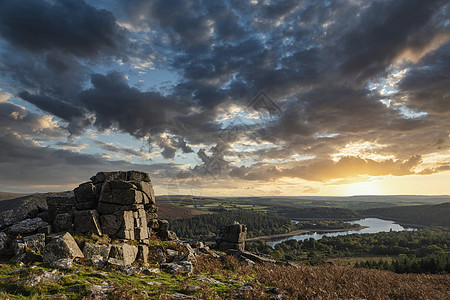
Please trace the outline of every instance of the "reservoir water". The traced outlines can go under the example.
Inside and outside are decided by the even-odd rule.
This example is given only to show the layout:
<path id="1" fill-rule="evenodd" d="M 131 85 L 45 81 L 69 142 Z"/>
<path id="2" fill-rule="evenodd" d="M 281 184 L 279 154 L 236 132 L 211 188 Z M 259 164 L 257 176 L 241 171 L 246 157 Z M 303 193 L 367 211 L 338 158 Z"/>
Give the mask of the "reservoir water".
<path id="1" fill-rule="evenodd" d="M 321 239 L 324 236 L 336 236 L 352 234 L 356 233 L 357 234 L 370 233 L 387 232 L 391 231 L 416 230 L 413 228 L 405 227 L 394 222 L 395 221 L 386 220 L 375 218 L 367 218 L 354 221 L 347 222 L 353 224 L 357 224 L 368 227 L 363 229 L 357 230 L 353 230 L 338 232 L 312 232 L 279 239 L 276 240 L 266 241 L 266 244 L 272 247 L 279 243 L 289 240 L 294 239 L 298 241 L 313 238 L 317 240 Z"/>

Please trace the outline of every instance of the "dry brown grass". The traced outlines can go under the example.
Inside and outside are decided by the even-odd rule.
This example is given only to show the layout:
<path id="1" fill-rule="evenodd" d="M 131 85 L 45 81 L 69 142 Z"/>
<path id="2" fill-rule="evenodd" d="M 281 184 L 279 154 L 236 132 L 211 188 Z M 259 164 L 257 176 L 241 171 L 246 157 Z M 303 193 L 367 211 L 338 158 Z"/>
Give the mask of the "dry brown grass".
<path id="1" fill-rule="evenodd" d="M 330 266 L 319 266 L 315 267 L 307 266 L 292 267 L 267 264 L 255 267 L 257 280 L 267 285 L 276 287 L 287 292 L 287 299 L 411 299 L 450 299 L 450 275 L 404 274 L 398 274 L 386 271 Z"/>
<path id="2" fill-rule="evenodd" d="M 283 294 L 283 299 L 402 299 L 408 300 L 413 299 L 450 299 L 450 275 L 408 274 L 397 274 L 392 272 L 348 267 L 332 266 L 309 266 L 301 265 L 297 267 L 269 264 L 257 265 L 252 268 L 232 257 L 227 257 L 220 259 L 216 259 L 204 257 L 200 257 L 195 264 L 196 273 L 220 275 L 224 279 L 246 279 L 247 284 L 252 286 L 252 290 L 240 291 L 242 293 L 232 292 L 225 298 L 265 299 L 275 294 L 269 292 L 270 288 L 277 288 L 278 292 Z M 221 299 L 209 289 L 203 287 L 201 296 L 211 299 Z"/>

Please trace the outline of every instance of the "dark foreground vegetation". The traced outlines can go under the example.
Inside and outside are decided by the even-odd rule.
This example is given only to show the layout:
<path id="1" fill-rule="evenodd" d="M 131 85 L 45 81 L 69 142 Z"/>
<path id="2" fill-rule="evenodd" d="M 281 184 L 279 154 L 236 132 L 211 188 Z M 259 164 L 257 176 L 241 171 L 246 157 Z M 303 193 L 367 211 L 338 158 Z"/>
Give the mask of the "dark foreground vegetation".
<path id="1" fill-rule="evenodd" d="M 356 234 L 331 237 L 327 237 L 317 240 L 311 238 L 303 241 L 289 240 L 276 245 L 273 249 L 263 241 L 247 242 L 247 248 L 253 251 L 270 255 L 274 258 L 297 261 L 302 261 L 314 265 L 326 264 L 328 259 L 340 257 L 395 256 L 403 255 L 390 263 L 373 261 L 358 263 L 357 267 L 366 267 L 384 269 L 401 273 L 410 272 L 418 273 L 423 272 L 434 273 L 449 272 L 450 238 L 450 231 L 445 228 L 434 228 L 430 229 L 420 229 L 415 231 L 383 232 L 372 234 Z"/>
<path id="2" fill-rule="evenodd" d="M 351 228 L 356 226 L 354 225 L 340 221 L 320 221 L 310 222 L 306 221 L 297 223 L 293 222 L 287 218 L 278 216 L 270 215 L 263 213 L 244 210 L 231 210 L 218 212 L 214 214 L 201 215 L 187 219 L 179 219 L 171 221 L 171 229 L 176 232 L 179 237 L 183 239 L 195 239 L 204 241 L 208 241 L 214 239 L 223 225 L 232 223 L 236 221 L 242 224 L 246 224 L 248 232 L 247 237 L 253 237 L 288 233 L 296 230 L 309 229 L 330 229 L 328 230 Z"/>

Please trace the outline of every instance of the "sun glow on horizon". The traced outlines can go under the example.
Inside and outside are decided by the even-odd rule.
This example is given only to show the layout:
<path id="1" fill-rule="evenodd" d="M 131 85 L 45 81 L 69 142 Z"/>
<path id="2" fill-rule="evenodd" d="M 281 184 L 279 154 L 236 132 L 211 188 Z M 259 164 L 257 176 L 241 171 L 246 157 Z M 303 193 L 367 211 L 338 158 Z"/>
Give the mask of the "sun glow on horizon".
<path id="1" fill-rule="evenodd" d="M 380 181 L 366 181 L 368 182 L 363 182 L 353 183 L 346 185 L 345 189 L 346 193 L 349 196 L 362 195 L 384 195 L 385 193 L 384 189 L 382 187 L 382 182 Z"/>

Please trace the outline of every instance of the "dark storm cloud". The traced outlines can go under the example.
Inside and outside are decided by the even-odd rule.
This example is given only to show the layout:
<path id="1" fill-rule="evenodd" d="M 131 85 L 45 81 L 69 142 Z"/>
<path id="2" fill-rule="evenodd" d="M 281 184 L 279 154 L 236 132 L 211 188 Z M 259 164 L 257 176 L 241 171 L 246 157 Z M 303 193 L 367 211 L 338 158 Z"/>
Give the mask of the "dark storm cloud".
<path id="1" fill-rule="evenodd" d="M 420 111 L 424 111 L 447 118 L 450 116 L 450 42 L 438 49 L 428 56 L 417 66 L 410 69 L 399 84 L 400 93 L 406 97 L 406 105 Z"/>
<path id="2" fill-rule="evenodd" d="M 142 92 L 135 88 L 129 86 L 123 74 L 116 72 L 105 75 L 97 74 L 93 75 L 91 80 L 93 87 L 84 91 L 79 95 L 78 102 L 89 111 L 95 114 L 96 117 L 94 125 L 101 129 L 117 128 L 134 136 L 141 138 L 152 132 L 160 133 L 173 122 L 172 116 L 188 113 L 188 105 L 182 105 L 176 100 L 167 98 L 158 93 L 152 92 Z"/>
<path id="3" fill-rule="evenodd" d="M 0 5 L 0 34 L 13 45 L 34 52 L 41 52 L 55 49 L 73 54 L 80 57 L 87 57 L 106 52 L 113 52 L 127 44 L 125 31 L 117 25 L 114 17 L 111 12 L 104 10 L 98 10 L 88 5 L 84 1 L 76 0 L 55 1 L 55 2 L 35 0 L 20 1 L 8 0 L 1 0 Z"/>
<path id="4" fill-rule="evenodd" d="M 440 26 L 436 26 L 431 20 L 446 2 L 441 0 L 424 1 L 418 0 L 403 0 L 401 1 L 373 1 L 371 7 L 362 14 L 356 24 L 351 24 L 352 28 L 344 37 L 338 53 L 342 56 L 343 60 L 339 70 L 349 78 L 363 83 L 383 73 L 388 66 L 405 50 L 411 48 L 416 52 L 428 46 L 434 37 L 444 29 Z"/>
<path id="5" fill-rule="evenodd" d="M 51 113 L 56 116 L 64 120 L 69 121 L 73 120 L 73 119 L 82 117 L 84 114 L 80 108 L 68 103 L 54 99 L 48 96 L 38 95 L 33 95 L 25 91 L 18 94 L 22 99 L 27 101 L 33 104 L 44 111 Z"/>
<path id="6" fill-rule="evenodd" d="M 162 184 L 162 178 L 174 176 L 179 171 L 179 167 L 174 164 L 158 164 L 146 165 L 134 164 L 124 161 L 113 161 L 107 160 L 97 155 L 93 155 L 83 154 L 66 150 L 58 150 L 48 147 L 43 147 L 37 144 L 30 143 L 28 139 L 23 139 L 16 135 L 9 134 L 0 136 L 0 176 L 0 190 L 5 191 L 9 190 L 30 192 L 35 191 L 57 191 L 63 188 L 69 189 L 73 189 L 76 183 L 87 181 L 91 175 L 95 174 L 100 170 L 108 171 L 127 170 L 141 170 L 152 174 L 152 179 L 155 184 Z"/>

